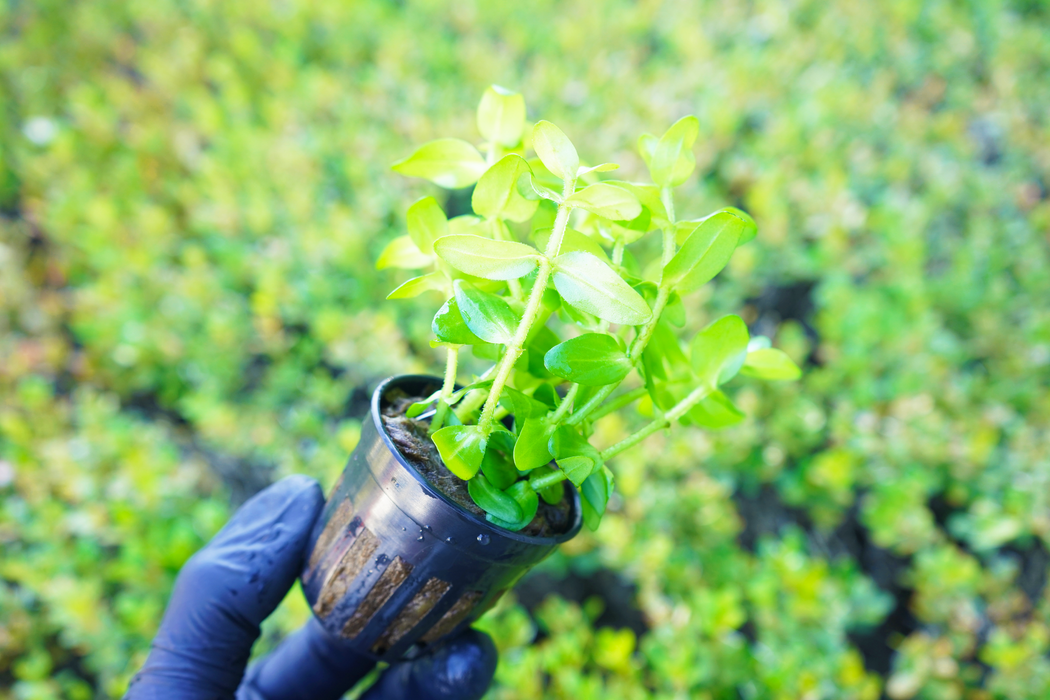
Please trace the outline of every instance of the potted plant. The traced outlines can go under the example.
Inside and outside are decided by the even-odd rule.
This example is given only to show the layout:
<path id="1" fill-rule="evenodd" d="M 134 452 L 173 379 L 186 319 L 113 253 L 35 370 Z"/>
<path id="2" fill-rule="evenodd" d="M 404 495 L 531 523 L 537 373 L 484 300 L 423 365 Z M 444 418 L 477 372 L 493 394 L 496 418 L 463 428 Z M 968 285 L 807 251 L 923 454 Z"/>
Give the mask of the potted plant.
<path id="1" fill-rule="evenodd" d="M 745 322 L 735 315 L 721 317 L 694 335 L 684 350 L 677 331 L 685 325 L 688 295 L 707 283 L 727 264 L 734 250 L 757 234 L 751 217 L 731 207 L 698 219 L 678 219 L 671 191 L 692 173 L 699 120 L 691 116 L 679 120 L 659 138 L 645 133 L 638 142 L 653 184 L 598 179 L 619 166 L 609 163 L 583 167 L 572 143 L 558 127 L 544 120 L 527 129 L 523 96 L 494 86 L 485 92 L 476 114 L 483 148 L 455 138 L 429 142 L 392 167 L 402 174 L 426 178 L 448 189 L 474 185 L 471 215 L 448 219 L 434 197 L 424 197 L 407 208 L 407 232 L 382 251 L 378 266 L 427 270 L 390 292 L 389 299 L 405 299 L 436 291 L 445 299 L 433 319 L 434 345 L 448 357 L 444 377 L 406 376 L 389 379 L 376 388 L 361 438 L 316 527 L 302 578 L 307 598 L 323 626 L 358 651 L 380 659 L 395 659 L 469 625 L 533 566 L 585 526 L 597 528 L 615 484 L 608 462 L 621 452 L 677 422 L 715 430 L 744 418 L 720 387 L 739 373 L 767 379 L 797 379 L 800 370 L 765 338 L 750 338 Z M 601 450 L 589 441 L 596 420 L 642 401 L 653 418 L 640 430 Z M 490 363 L 488 369 L 460 387 L 459 356 L 468 351 Z"/>

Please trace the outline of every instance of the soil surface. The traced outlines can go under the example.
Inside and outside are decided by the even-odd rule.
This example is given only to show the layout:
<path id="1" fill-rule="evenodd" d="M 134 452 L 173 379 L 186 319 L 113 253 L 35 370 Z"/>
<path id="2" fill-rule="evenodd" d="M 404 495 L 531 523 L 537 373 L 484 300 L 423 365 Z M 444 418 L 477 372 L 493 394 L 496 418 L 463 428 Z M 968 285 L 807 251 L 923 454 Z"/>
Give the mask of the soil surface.
<path id="1" fill-rule="evenodd" d="M 383 424 L 394 443 L 404 458 L 435 488 L 466 510 L 483 519 L 486 514 L 470 498 L 466 482 L 449 471 L 442 462 L 440 455 L 427 433 L 429 425 L 428 421 L 409 418 L 404 415 L 410 405 L 425 398 L 408 396 L 399 389 L 394 389 L 383 396 L 386 404 L 382 411 Z M 531 536 L 552 537 L 568 531 L 572 524 L 572 500 L 567 489 L 565 496 L 558 504 L 552 505 L 540 498 L 536 517 L 519 533 Z M 568 482 L 562 482 L 569 488 Z"/>

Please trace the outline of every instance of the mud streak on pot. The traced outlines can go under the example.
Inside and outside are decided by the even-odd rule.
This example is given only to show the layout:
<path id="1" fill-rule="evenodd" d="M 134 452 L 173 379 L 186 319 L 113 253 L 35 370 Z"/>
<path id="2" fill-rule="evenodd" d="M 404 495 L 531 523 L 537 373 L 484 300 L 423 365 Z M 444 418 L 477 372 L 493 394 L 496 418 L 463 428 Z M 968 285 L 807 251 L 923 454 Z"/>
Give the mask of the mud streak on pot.
<path id="1" fill-rule="evenodd" d="M 464 593 L 456 602 L 442 617 L 420 640 L 425 643 L 432 643 L 449 633 L 470 614 L 483 595 L 482 591 L 475 591 L 471 590 Z"/>
<path id="2" fill-rule="evenodd" d="M 365 598 L 345 624 L 342 631 L 342 636 L 346 638 L 356 637 L 367 625 L 376 613 L 396 591 L 412 571 L 413 566 L 397 556 L 391 562 Z"/>
<path id="3" fill-rule="evenodd" d="M 378 547 L 379 541 L 367 528 L 363 528 L 358 536 L 330 572 L 323 586 L 319 597 L 313 608 L 315 613 L 322 618 L 326 617 L 347 592 L 350 584 L 358 575 L 372 556 Z"/>
<path id="4" fill-rule="evenodd" d="M 309 569 L 313 570 L 328 551 L 334 541 L 343 531 L 349 523 L 355 511 L 350 500 L 346 498 L 340 504 L 321 533 L 311 553 L 309 561 Z"/>
<path id="5" fill-rule="evenodd" d="M 451 587 L 450 583 L 431 577 L 420 590 L 405 606 L 372 648 L 373 653 L 382 654 L 395 645 L 403 636 L 414 628 L 437 604 Z"/>

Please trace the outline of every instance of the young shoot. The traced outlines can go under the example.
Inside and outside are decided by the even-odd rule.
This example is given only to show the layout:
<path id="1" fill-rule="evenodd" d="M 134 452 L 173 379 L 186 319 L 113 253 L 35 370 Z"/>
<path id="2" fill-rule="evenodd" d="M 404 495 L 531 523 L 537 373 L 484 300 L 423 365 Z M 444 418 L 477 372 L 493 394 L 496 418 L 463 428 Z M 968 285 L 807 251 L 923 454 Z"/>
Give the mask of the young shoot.
<path id="1" fill-rule="evenodd" d="M 637 143 L 652 183 L 600 179 L 617 164 L 583 165 L 572 141 L 548 120 L 528 126 L 522 95 L 494 86 L 486 90 L 476 113 L 482 146 L 452 137 L 429 142 L 392 167 L 402 174 L 424 178 L 446 189 L 473 186 L 472 214 L 448 219 L 434 197 L 425 197 L 407 208 L 407 234 L 393 240 L 380 255 L 378 266 L 424 270 L 388 295 L 399 300 L 437 291 L 446 299 L 432 320 L 433 346 L 447 350 L 445 378 L 440 391 L 409 408 L 409 418 L 434 408 L 428 432 L 449 471 L 468 482 L 469 495 L 493 523 L 517 531 L 534 519 L 540 498 L 555 504 L 565 495 L 564 480 L 579 490 L 586 526 L 597 528 L 615 483 L 607 461 L 653 434 L 678 423 L 714 430 L 733 425 L 745 417 L 722 388 L 739 374 L 767 380 L 796 380 L 801 374 L 793 362 L 764 337 L 752 338 L 739 315 L 724 316 L 699 331 L 684 346 L 677 331 L 685 325 L 688 298 L 724 269 L 735 249 L 756 237 L 756 224 L 747 214 L 730 206 L 694 220 L 676 218 L 673 190 L 691 176 L 700 123 L 694 115 L 681 118 L 660 137 L 644 133 Z M 636 432 L 601 450 L 590 443 L 593 423 L 646 397 L 655 418 Z M 464 388 L 456 388 L 464 350 L 493 364 Z M 645 237 L 657 237 L 652 246 L 638 245 Z M 653 249 L 652 261 L 637 258 Z"/>

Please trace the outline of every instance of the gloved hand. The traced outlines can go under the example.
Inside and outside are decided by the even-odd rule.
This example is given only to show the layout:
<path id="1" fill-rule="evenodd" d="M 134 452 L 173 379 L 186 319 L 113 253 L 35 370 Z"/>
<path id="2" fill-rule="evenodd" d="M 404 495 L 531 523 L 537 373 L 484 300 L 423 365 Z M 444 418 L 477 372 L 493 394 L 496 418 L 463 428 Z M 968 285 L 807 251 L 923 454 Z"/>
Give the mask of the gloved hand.
<path id="1" fill-rule="evenodd" d="M 133 680 L 125 700 L 295 700 L 337 699 L 372 669 L 375 663 L 348 650 L 313 619 L 244 673 L 252 645 L 260 634 L 260 623 L 271 614 L 294 583 L 302 567 L 309 534 L 323 506 L 323 493 L 316 482 L 304 476 L 293 476 L 276 483 L 246 502 L 210 543 L 191 558 L 180 572 L 168 607 L 146 663 Z M 472 700 L 482 697 L 490 682 L 496 666 L 496 650 L 489 636 L 471 629 L 423 657 L 391 666 L 361 700 Z"/>

